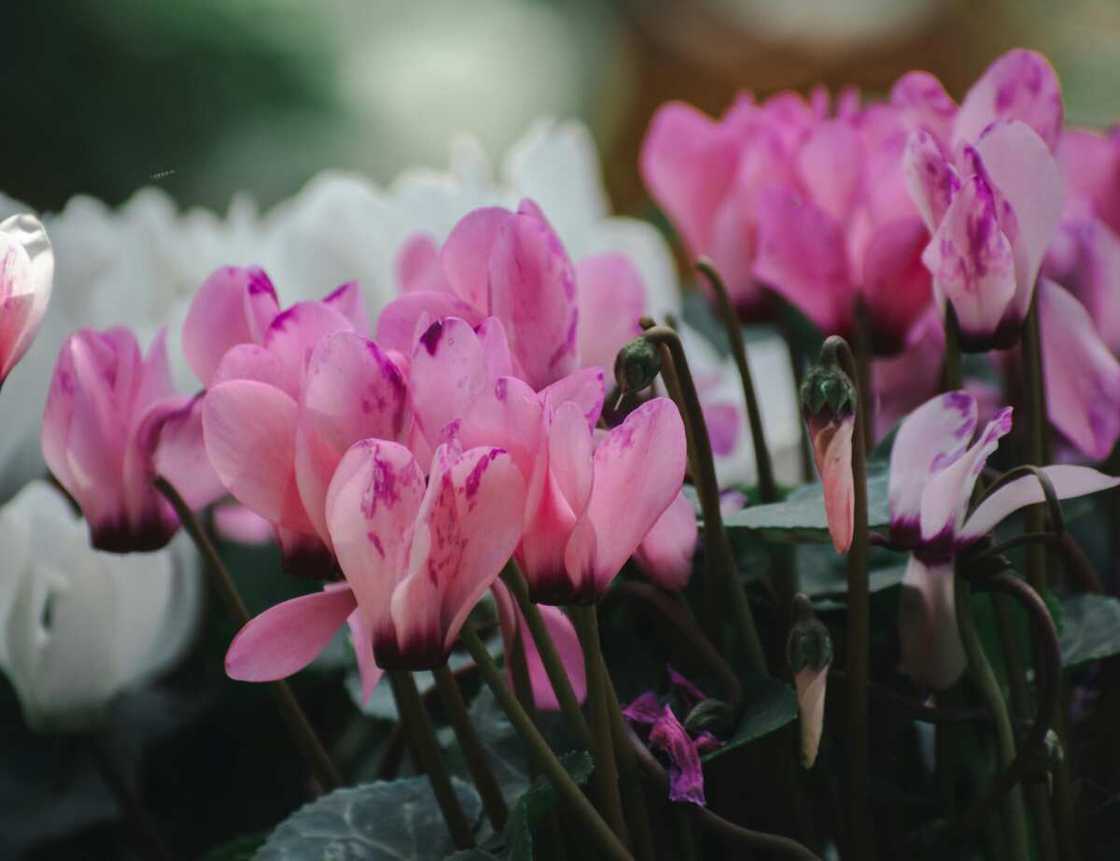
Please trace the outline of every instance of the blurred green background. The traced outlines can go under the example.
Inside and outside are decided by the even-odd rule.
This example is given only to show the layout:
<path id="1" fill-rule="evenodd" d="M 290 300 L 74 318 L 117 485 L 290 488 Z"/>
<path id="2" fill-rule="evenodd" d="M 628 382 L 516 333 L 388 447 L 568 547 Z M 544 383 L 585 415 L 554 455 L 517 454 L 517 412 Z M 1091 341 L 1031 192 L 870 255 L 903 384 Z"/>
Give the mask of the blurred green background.
<path id="1" fill-rule="evenodd" d="M 635 165 L 639 142 L 654 106 L 668 98 L 685 98 L 715 112 L 740 88 L 767 92 L 824 81 L 834 88 L 850 82 L 879 92 L 907 68 L 922 67 L 939 74 L 956 96 L 1002 50 L 1020 44 L 1048 53 L 1063 79 L 1070 121 L 1105 126 L 1120 115 L 1120 3 L 1110 0 L 963 2 L 956 0 L 524 0 L 169 0 L 54 0 L 48 3 L 6 3 L 0 73 L 6 115 L 0 189 L 38 209 L 57 209 L 75 193 L 89 193 L 116 204 L 144 185 L 158 183 L 183 203 L 225 209 L 234 191 L 246 190 L 264 206 L 290 195 L 323 166 L 351 168 L 385 182 L 407 165 L 444 165 L 449 137 L 459 129 L 475 133 L 495 156 L 538 115 L 576 116 L 588 121 L 606 158 L 607 182 L 619 209 L 638 211 L 644 200 Z"/>

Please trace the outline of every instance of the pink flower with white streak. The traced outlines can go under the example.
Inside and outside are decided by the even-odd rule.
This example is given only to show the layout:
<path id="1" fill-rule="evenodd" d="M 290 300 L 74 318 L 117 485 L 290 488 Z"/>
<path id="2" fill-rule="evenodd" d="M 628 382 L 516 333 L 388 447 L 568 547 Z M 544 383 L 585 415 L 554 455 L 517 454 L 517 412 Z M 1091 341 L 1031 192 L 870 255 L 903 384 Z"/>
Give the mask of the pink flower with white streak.
<path id="1" fill-rule="evenodd" d="M 957 555 L 984 537 L 1006 517 L 1023 507 L 1045 501 L 1040 485 L 1032 475 L 1011 482 L 993 493 L 970 512 L 969 505 L 976 479 L 1012 424 L 1011 408 L 1000 410 L 975 441 L 978 407 L 974 397 L 963 390 L 939 395 L 914 411 L 901 424 L 891 453 L 889 496 L 892 542 L 911 551 L 903 583 L 906 588 L 900 610 L 900 633 L 903 667 L 920 684 L 939 691 L 951 686 L 963 672 L 966 662 L 957 626 L 954 599 L 954 560 Z M 1120 481 L 1090 468 L 1075 466 L 1043 466 L 1060 500 L 1115 487 Z"/>
<path id="2" fill-rule="evenodd" d="M 31 215 L 15 215 L 0 221 L 0 386 L 30 347 L 39 329 L 50 298 L 53 280 L 54 256 L 50 242 L 41 223 Z"/>

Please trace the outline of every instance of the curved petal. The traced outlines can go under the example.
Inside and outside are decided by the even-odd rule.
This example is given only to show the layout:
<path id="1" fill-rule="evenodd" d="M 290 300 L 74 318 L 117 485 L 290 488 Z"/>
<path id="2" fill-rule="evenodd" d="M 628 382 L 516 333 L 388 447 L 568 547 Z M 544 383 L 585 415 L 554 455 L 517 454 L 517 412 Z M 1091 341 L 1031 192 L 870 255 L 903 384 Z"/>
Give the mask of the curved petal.
<path id="1" fill-rule="evenodd" d="M 938 395 L 916 409 L 901 423 L 891 452 L 889 472 L 889 502 L 892 538 L 912 547 L 919 538 L 922 492 L 932 475 L 957 461 L 965 451 L 976 429 L 978 418 L 978 404 L 971 394 L 961 390 Z"/>
<path id="2" fill-rule="evenodd" d="M 449 292 L 451 288 L 444 275 L 438 246 L 433 237 L 425 233 L 418 233 L 409 237 L 401 246 L 397 254 L 395 263 L 396 275 L 396 282 L 399 292 L 406 293 L 421 291 L 440 292 Z"/>
<path id="3" fill-rule="evenodd" d="M 903 670 L 920 685 L 935 690 L 944 690 L 952 686 L 964 672 L 967 662 L 957 623 L 952 565 L 927 566 L 911 555 L 902 583 L 899 612 L 899 632 Z"/>
<path id="4" fill-rule="evenodd" d="M 482 343 L 471 325 L 460 318 L 450 317 L 432 323 L 422 335 L 412 354 L 410 366 L 410 396 L 415 416 L 430 444 L 437 445 L 446 426 L 457 419 L 462 419 L 481 398 L 491 395 L 495 381 L 490 375 Z"/>
<path id="5" fill-rule="evenodd" d="M 553 409 L 566 402 L 573 402 L 579 407 L 590 428 L 594 428 L 598 423 L 605 400 L 606 391 L 605 374 L 602 368 L 592 367 L 579 370 L 572 373 L 541 390 L 540 395 L 543 402 Z"/>
<path id="6" fill-rule="evenodd" d="M 576 265 L 579 323 L 579 352 L 581 364 L 613 369 L 616 354 L 624 345 L 641 334 L 639 319 L 645 311 L 645 289 L 638 271 L 628 257 L 615 251 L 584 257 Z"/>
<path id="7" fill-rule="evenodd" d="M 595 451 L 593 487 L 587 508 L 578 521 L 566 552 L 566 567 L 577 592 L 591 597 L 601 595 L 652 527 L 680 492 L 685 471 L 686 449 L 683 423 L 675 405 L 666 398 L 654 398 L 632 412 L 623 423 L 609 432 Z"/>
<path id="8" fill-rule="evenodd" d="M 340 627 L 344 624 L 356 606 L 354 594 L 347 588 L 320 591 L 291 599 L 275 606 L 255 617 L 240 630 L 231 643 L 225 661 L 226 674 L 235 680 L 257 682 L 272 681 L 288 677 L 307 665 L 324 650 Z"/>
<path id="9" fill-rule="evenodd" d="M 295 469 L 301 500 L 319 536 L 330 545 L 325 509 L 328 486 L 341 458 L 352 445 L 362 439 L 400 440 L 407 429 L 407 392 L 404 378 L 397 366 L 375 343 L 355 333 L 340 332 L 321 340 L 315 348 L 309 362 L 300 405 L 294 453 Z"/>
<path id="10" fill-rule="evenodd" d="M 860 290 L 869 315 L 873 351 L 879 355 L 896 354 L 904 349 L 908 334 L 930 307 L 932 295 L 930 274 L 923 264 L 921 257 L 928 240 L 927 230 L 918 217 L 896 219 L 877 228 L 864 250 Z"/>
<path id="11" fill-rule="evenodd" d="M 1061 89 L 1054 69 L 1043 55 L 1026 49 L 1014 49 L 997 58 L 970 89 L 962 102 L 954 124 L 954 146 L 958 142 L 972 143 L 977 140 L 990 124 L 998 120 L 1019 120 L 1031 126 L 1051 150 L 1056 146 L 1063 120 L 1063 109 Z"/>
<path id="12" fill-rule="evenodd" d="M 804 768 L 812 768 L 816 758 L 822 733 L 828 672 L 828 666 L 815 670 L 807 667 L 796 673 L 794 679 L 797 696 L 801 734 L 801 760 Z"/>
<path id="13" fill-rule="evenodd" d="M 150 422 L 154 450 L 151 455 L 155 472 L 173 485 L 191 509 L 196 511 L 212 503 L 225 494 L 225 487 L 211 465 L 205 444 L 202 421 L 203 392 L 185 401 L 172 404 L 171 408 L 152 412 L 146 422 Z M 142 430 L 137 436 L 142 439 L 146 432 Z"/>
<path id="14" fill-rule="evenodd" d="M 465 449 L 480 446 L 497 446 L 506 449 L 527 481 L 532 474 L 542 436 L 543 405 L 541 397 L 525 382 L 515 377 L 501 377 L 494 383 L 490 391 L 477 399 L 460 422 L 455 423 L 453 435 Z"/>
<path id="15" fill-rule="evenodd" d="M 537 390 L 563 377 L 578 367 L 577 321 L 578 313 L 574 269 L 559 239 L 535 204 L 527 200 L 522 202 L 515 217 L 502 226 L 494 243 L 488 270 L 491 310 L 505 325 L 511 352 L 523 378 Z"/>
<path id="16" fill-rule="evenodd" d="M 801 147 L 797 159 L 801 180 L 815 203 L 832 218 L 841 221 L 850 216 L 863 182 L 863 168 L 864 156 L 863 145 L 859 135 L 851 123 L 843 120 L 827 120 L 814 127 Z"/>
<path id="17" fill-rule="evenodd" d="M 51 296 L 54 271 L 53 249 L 42 224 L 31 214 L 18 214 L 0 221 L 0 384 L 30 347 L 40 327 Z"/>
<path id="18" fill-rule="evenodd" d="M 219 385 L 208 391 L 203 401 L 202 419 L 205 444 L 212 466 L 224 485 L 238 501 L 272 522 L 297 531 L 314 532 L 299 497 L 294 468 L 294 445 L 298 406 L 290 396 L 273 386 L 252 380 L 233 380 Z"/>
<path id="19" fill-rule="evenodd" d="M 349 281 L 342 284 L 324 297 L 321 303 L 342 315 L 349 323 L 355 333 L 369 337 L 369 319 L 360 285 L 357 281 Z"/>
<path id="20" fill-rule="evenodd" d="M 1045 496 L 1038 480 L 1031 474 L 1011 482 L 998 489 L 982 502 L 967 520 L 958 537 L 958 543 L 962 545 L 968 544 L 987 534 L 1009 515 L 1023 507 L 1044 502 Z M 1120 478 L 1110 476 L 1088 467 L 1071 465 L 1054 465 L 1040 468 L 1042 472 L 1049 478 L 1059 499 L 1067 499 L 1098 492 L 1120 485 Z"/>
<path id="21" fill-rule="evenodd" d="M 434 666 L 444 661 L 469 613 L 496 578 L 517 545 L 525 502 L 525 483 L 508 454 L 500 449 L 475 448 L 457 456 L 445 445 L 436 454 L 430 481 L 416 521 L 407 574 L 392 596 L 391 613 L 396 635 L 397 659 L 412 667 Z M 379 638 L 376 642 L 379 664 L 382 644 Z"/>
<path id="22" fill-rule="evenodd" d="M 900 77 L 892 87 L 890 93 L 890 104 L 903 112 L 909 127 L 926 129 L 940 140 L 947 141 L 957 112 L 957 105 L 947 93 L 939 80 L 933 75 L 924 71 L 911 71 Z"/>
<path id="23" fill-rule="evenodd" d="M 850 415 L 840 420 L 822 421 L 815 417 L 809 420 L 809 428 L 815 463 L 823 485 L 826 517 L 831 538 L 837 553 L 843 554 L 847 552 L 851 544 L 854 526 L 854 490 L 852 468 L 852 438 L 854 427 L 854 416 Z"/>
<path id="24" fill-rule="evenodd" d="M 222 383 L 233 380 L 253 380 L 271 385 L 287 393 L 294 398 L 298 398 L 299 393 L 298 381 L 289 378 L 283 365 L 273 353 L 262 346 L 255 344 L 239 344 L 227 351 L 212 374 L 209 387 L 213 388 Z"/>
<path id="25" fill-rule="evenodd" d="M 931 273 L 934 288 L 942 302 L 951 302 L 958 316 L 962 339 L 971 350 L 989 348 L 1003 326 L 1021 323 L 1021 318 L 1004 322 L 1017 291 L 1016 268 L 1012 245 L 1000 228 L 995 195 L 983 176 L 975 175 L 968 179 L 953 199 L 942 221 L 922 256 L 923 262 Z"/>
<path id="26" fill-rule="evenodd" d="M 412 531 L 424 493 L 424 475 L 412 455 L 403 445 L 368 438 L 353 445 L 342 458 L 329 486 L 325 509 L 329 532 L 339 564 L 356 597 L 367 626 L 375 643 L 389 626 L 388 610 L 392 592 L 404 573 Z"/>
<path id="27" fill-rule="evenodd" d="M 420 337 L 432 322 L 449 317 L 457 317 L 465 320 L 472 325 L 478 325 L 487 316 L 484 312 L 449 293 L 418 290 L 399 297 L 387 305 L 378 316 L 375 339 L 384 349 L 396 351 L 410 357 Z"/>
<path id="28" fill-rule="evenodd" d="M 945 554 L 951 557 L 955 535 L 962 526 L 973 487 L 988 458 L 998 446 L 1000 439 L 1011 431 L 1012 423 L 1012 409 L 1008 407 L 1000 411 L 987 425 L 975 444 L 952 464 L 934 473 L 927 482 L 922 492 L 920 524 L 923 560 L 928 562 L 932 559 L 940 561 Z"/>
<path id="29" fill-rule="evenodd" d="M 1072 294 L 1046 279 L 1040 279 L 1038 286 L 1038 306 L 1048 414 L 1051 421 L 1080 451 L 1093 460 L 1105 460 L 1120 436 L 1120 364 L 1101 339 L 1087 311 Z"/>
<path id="30" fill-rule="evenodd" d="M 275 289 L 265 272 L 257 267 L 224 267 L 214 271 L 195 294 L 183 325 L 182 348 L 188 364 L 204 385 L 210 385 L 213 374 L 226 351 L 237 344 L 260 342 L 266 329 L 279 310 Z"/>
<path id="31" fill-rule="evenodd" d="M 651 748 L 664 752 L 669 760 L 669 800 L 676 802 L 688 802 L 702 807 L 706 805 L 702 766 L 696 745 L 669 706 L 665 705 L 649 732 L 649 743 Z"/>
<path id="32" fill-rule="evenodd" d="M 334 333 L 355 330 L 351 321 L 338 310 L 325 303 L 311 301 L 297 303 L 276 316 L 266 332 L 263 345 L 279 362 L 286 379 L 290 380 L 295 391 L 299 391 L 311 355 L 318 342 Z"/>
<path id="33" fill-rule="evenodd" d="M 362 614 L 361 609 L 356 609 L 346 620 L 351 633 L 352 645 L 358 666 L 362 693 L 362 702 L 366 704 L 384 672 L 377 666 L 373 656 L 372 633 Z"/>
<path id="34" fill-rule="evenodd" d="M 696 514 L 693 503 L 681 492 L 653 525 L 635 552 L 636 561 L 643 572 L 652 582 L 669 591 L 681 591 L 686 587 L 691 574 L 699 533 Z"/>
<path id="35" fill-rule="evenodd" d="M 483 207 L 471 211 L 458 222 L 447 237 L 439 256 L 447 282 L 454 293 L 463 301 L 484 314 L 491 313 L 491 287 L 489 283 L 489 263 L 499 236 L 515 217 L 512 213 L 502 207 Z"/>
<path id="36" fill-rule="evenodd" d="M 922 128 L 911 133 L 907 141 L 904 157 L 904 173 L 908 190 L 926 226 L 931 232 L 936 231 L 950 205 L 953 198 L 960 189 L 961 183 L 956 171 L 946 158 L 934 135 Z"/>

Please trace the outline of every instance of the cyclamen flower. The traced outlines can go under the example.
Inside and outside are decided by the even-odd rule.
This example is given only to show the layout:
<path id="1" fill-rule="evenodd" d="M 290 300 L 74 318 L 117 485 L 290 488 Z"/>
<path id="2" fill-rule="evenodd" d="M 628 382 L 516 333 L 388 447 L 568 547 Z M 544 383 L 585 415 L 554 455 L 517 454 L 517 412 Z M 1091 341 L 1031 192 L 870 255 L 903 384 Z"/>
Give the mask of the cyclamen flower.
<path id="1" fill-rule="evenodd" d="M 361 334 L 367 327 L 357 285 L 345 284 L 320 302 L 301 302 L 279 313 L 271 285 L 260 270 L 231 270 L 217 272 L 199 294 L 184 327 L 184 346 L 194 368 L 209 386 L 201 404 L 202 429 L 211 464 L 226 489 L 249 509 L 273 523 L 290 568 L 321 577 L 333 564 L 330 557 L 331 542 L 325 514 L 326 491 L 335 469 L 348 447 L 363 438 L 403 439 L 410 430 L 403 373 L 391 357 Z"/>
<path id="2" fill-rule="evenodd" d="M 684 426 L 674 404 L 663 397 L 648 401 L 596 441 L 594 430 L 603 404 L 604 384 L 600 369 L 583 369 L 537 392 L 521 379 L 508 375 L 513 366 L 498 320 L 488 319 L 475 330 L 465 320 L 449 318 L 432 324 L 420 338 L 410 364 L 410 389 L 418 426 L 432 443 L 448 435 L 465 446 L 499 445 L 507 449 L 525 479 L 528 491 L 518 559 L 535 601 L 558 604 L 595 601 L 678 496 L 683 481 L 685 458 Z M 695 541 L 694 534 L 670 523 L 671 535 L 661 534 L 662 546 L 654 548 L 673 580 L 680 577 L 679 563 L 669 563 L 666 558 L 686 553 L 676 541 Z"/>
<path id="3" fill-rule="evenodd" d="M 996 60 L 970 90 L 943 138 L 927 126 L 914 131 L 907 142 L 905 160 L 909 189 L 933 237 L 921 257 L 933 277 L 934 295 L 940 307 L 951 303 L 959 321 L 962 347 L 973 352 L 1014 345 L 1030 305 L 1039 269 L 1062 212 L 1063 182 L 1052 151 L 1062 120 L 1061 90 L 1050 64 L 1039 54 L 1017 49 Z"/>
<path id="4" fill-rule="evenodd" d="M 38 331 L 49 302 L 53 280 L 54 258 L 52 248 L 42 224 L 31 215 L 16 215 L 0 221 L 0 386 L 30 347 Z"/>
<path id="5" fill-rule="evenodd" d="M 153 487 L 161 428 L 166 421 L 178 422 L 191 400 L 176 393 L 171 383 L 163 330 L 159 333 L 143 358 L 133 333 L 120 327 L 102 332 L 81 329 L 68 338 L 59 355 L 44 412 L 41 439 L 43 455 L 53 475 L 81 507 L 89 526 L 93 547 L 114 552 L 149 551 L 164 546 L 178 528 L 178 519 L 170 506 Z M 188 482 L 187 502 L 197 504 L 194 485 Z M 186 462 L 190 460 L 191 442 L 179 443 Z"/>
<path id="6" fill-rule="evenodd" d="M 889 105 L 861 106 L 854 91 L 844 91 L 831 111 L 827 95 L 820 89 L 807 101 L 792 93 L 781 93 L 757 105 L 749 94 L 740 96 L 719 120 L 712 120 L 689 106 L 673 102 L 661 107 L 653 118 L 641 152 L 641 170 L 648 188 L 676 225 L 691 256 L 709 255 L 727 282 L 733 300 L 747 318 L 763 310 L 763 285 L 769 286 L 801 310 L 827 334 L 848 334 L 856 298 L 861 297 L 869 316 L 876 351 L 898 353 L 911 325 L 924 311 L 930 296 L 930 279 L 918 260 L 927 235 L 916 209 L 907 197 L 900 157 L 908 126 L 906 115 Z"/>
<path id="7" fill-rule="evenodd" d="M 970 512 L 969 505 L 975 482 L 1002 437 L 1012 430 L 1011 408 L 1002 409 L 970 446 L 977 427 L 977 402 L 971 394 L 960 390 L 940 395 L 918 408 L 901 423 L 891 454 L 889 494 L 892 542 L 912 551 L 903 581 L 906 591 L 900 611 L 900 634 L 904 669 L 919 683 L 935 690 L 948 689 L 960 676 L 967 664 L 955 618 L 953 567 L 956 556 L 985 536 L 1006 517 L 1025 506 L 1045 501 L 1043 492 L 1033 475 L 1013 481 L 996 491 Z M 1120 481 L 1086 467 L 1058 465 L 1042 467 L 1060 500 L 1115 487 Z"/>
<path id="8" fill-rule="evenodd" d="M 91 549 L 82 520 L 74 515 L 64 496 L 44 481 L 31 482 L 0 510 L 0 538 L 5 554 L 5 569 L 0 588 L 0 667 L 10 680 L 28 725 L 39 732 L 85 732 L 101 729 L 117 694 L 139 687 L 172 667 L 190 645 L 200 615 L 202 594 L 199 572 L 174 545 L 156 552 L 121 557 Z"/>
<path id="9" fill-rule="evenodd" d="M 343 623 L 350 622 L 366 697 L 385 669 L 425 669 L 444 663 L 471 609 L 495 580 L 516 545 L 525 497 L 524 482 L 508 454 L 497 448 L 475 448 L 464 452 L 442 445 L 435 454 L 429 482 L 411 453 L 399 444 L 373 439 L 360 441 L 346 453 L 330 485 L 326 510 L 332 541 L 347 582 L 327 585 L 324 591 L 287 601 L 262 613 L 246 625 L 231 644 L 225 664 L 232 678 L 250 681 L 274 680 L 291 674 L 315 659 Z"/>

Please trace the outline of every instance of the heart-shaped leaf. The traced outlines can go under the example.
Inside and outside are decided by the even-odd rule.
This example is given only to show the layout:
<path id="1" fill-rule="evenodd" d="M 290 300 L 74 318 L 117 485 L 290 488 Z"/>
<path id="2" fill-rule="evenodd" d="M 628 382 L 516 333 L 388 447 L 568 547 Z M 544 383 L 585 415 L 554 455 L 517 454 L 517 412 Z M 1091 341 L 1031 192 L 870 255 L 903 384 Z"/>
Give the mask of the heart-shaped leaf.
<path id="1" fill-rule="evenodd" d="M 796 696 L 791 686 L 770 677 L 752 674 L 744 678 L 745 707 L 738 725 L 735 730 L 722 746 L 704 755 L 701 760 L 707 762 L 778 730 L 795 719 L 798 713 Z"/>
<path id="2" fill-rule="evenodd" d="M 337 790 L 299 809 L 273 831 L 256 857 L 258 861 L 405 861 L 441 861 L 455 849 L 428 781 L 424 776 L 390 781 L 383 781 Z M 477 821 L 483 807 L 478 795 L 469 784 L 453 778 L 455 792 L 469 821 Z"/>
<path id="3" fill-rule="evenodd" d="M 1060 634 L 1062 661 L 1066 668 L 1111 656 L 1120 653 L 1120 599 L 1097 594 L 1075 594 L 1062 601 L 1062 624 Z"/>

